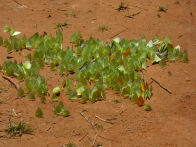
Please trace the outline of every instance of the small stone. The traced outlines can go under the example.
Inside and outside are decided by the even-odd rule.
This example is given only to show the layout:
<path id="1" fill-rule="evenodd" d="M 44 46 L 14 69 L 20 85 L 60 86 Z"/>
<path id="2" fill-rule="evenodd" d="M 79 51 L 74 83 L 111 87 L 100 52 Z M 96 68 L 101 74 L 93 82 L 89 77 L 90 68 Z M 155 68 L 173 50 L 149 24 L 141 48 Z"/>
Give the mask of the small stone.
<path id="1" fill-rule="evenodd" d="M 187 77 L 185 77 L 185 81 L 188 82 L 192 81 Z"/>
<path id="2" fill-rule="evenodd" d="M 185 94 L 185 99 L 190 99 L 191 96 L 188 94 L 186 96 Z"/>
<path id="3" fill-rule="evenodd" d="M 168 70 L 168 75 L 171 76 L 173 74 L 169 71 Z"/>
<path id="4" fill-rule="evenodd" d="M 98 143 L 100 144 L 97 144 L 97 147 L 102 147 L 102 144 Z"/>

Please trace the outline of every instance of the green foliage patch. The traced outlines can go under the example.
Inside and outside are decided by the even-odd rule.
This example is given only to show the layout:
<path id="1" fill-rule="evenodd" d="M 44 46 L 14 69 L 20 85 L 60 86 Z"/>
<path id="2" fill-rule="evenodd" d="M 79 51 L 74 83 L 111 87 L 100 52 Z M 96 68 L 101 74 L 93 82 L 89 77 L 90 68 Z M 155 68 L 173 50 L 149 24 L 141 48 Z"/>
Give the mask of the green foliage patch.
<path id="1" fill-rule="evenodd" d="M 36 110 L 35 115 L 37 117 L 43 117 L 43 112 L 41 108 L 39 106 Z"/>
<path id="2" fill-rule="evenodd" d="M 2 68 L 6 76 L 14 76 L 19 80 L 24 80 L 25 82 L 26 87 L 26 91 L 27 93 L 32 94 L 32 93 L 42 96 L 40 95 L 45 95 L 47 91 L 47 84 L 45 80 L 39 73 L 39 69 L 36 63 L 36 62 L 29 63 L 31 62 L 27 61 L 24 63 L 18 63 L 15 61 L 13 62 L 9 60 L 7 60 L 3 63 Z M 24 92 L 21 88 L 18 91 L 18 95 L 21 96 L 25 93 Z"/>
<path id="3" fill-rule="evenodd" d="M 20 121 L 17 125 L 14 121 L 13 123 L 11 119 L 9 122 L 9 126 L 8 124 L 6 131 L 12 136 L 16 136 L 17 135 L 21 136 L 23 134 L 31 134 L 33 131 L 32 127 L 27 123 L 23 121 L 22 117 Z"/>
<path id="4" fill-rule="evenodd" d="M 166 65 L 166 62 L 172 62 L 176 60 L 187 62 L 188 60 L 188 55 L 186 50 L 182 51 L 179 45 L 174 47 L 169 37 L 164 39 L 160 39 L 156 36 L 149 41 L 143 36 L 138 40 L 132 40 L 116 38 L 110 42 L 104 43 L 101 40 L 92 38 L 92 37 L 85 41 L 80 33 L 73 34 L 70 38 L 72 43 L 72 47 L 63 48 L 62 44 L 63 40 L 63 35 L 61 30 L 57 30 L 56 37 L 49 35 L 40 35 L 37 33 L 27 39 L 25 36 L 21 38 L 14 36 L 10 36 L 10 38 L 4 40 L 0 39 L 1 44 L 9 48 L 9 50 L 22 50 L 24 47 L 30 49 L 35 49 L 33 53 L 27 56 L 27 61 L 23 63 L 12 62 L 8 60 L 3 63 L 2 68 L 7 76 L 14 76 L 21 80 L 25 81 L 26 88 L 25 92 L 42 96 L 46 94 L 48 89 L 46 81 L 39 73 L 39 69 L 45 66 L 45 64 L 49 64 L 52 70 L 58 70 L 60 75 L 65 75 L 62 84 L 66 89 L 65 91 L 69 94 L 69 99 L 74 100 L 80 98 L 80 103 L 85 103 L 89 100 L 95 102 L 106 98 L 105 92 L 107 88 L 113 89 L 115 91 L 135 102 L 140 106 L 143 105 L 144 101 L 152 96 L 152 88 L 140 75 L 140 71 L 147 69 L 147 60 L 154 64 Z M 70 115 L 68 111 L 63 108 L 63 103 L 60 103 L 55 109 L 55 114 L 60 114 L 65 116 Z M 74 79 L 69 78 L 70 74 L 74 74 Z M 7 33 L 9 31 L 6 25 L 5 29 Z M 56 102 L 58 97 L 53 97 Z M 75 83 L 73 87 L 73 82 Z"/>
<path id="5" fill-rule="evenodd" d="M 61 115 L 65 117 L 69 116 L 69 112 L 70 113 L 68 109 L 64 108 L 64 105 L 62 101 L 61 100 L 57 106 L 54 106 L 54 114 L 57 115 Z"/>

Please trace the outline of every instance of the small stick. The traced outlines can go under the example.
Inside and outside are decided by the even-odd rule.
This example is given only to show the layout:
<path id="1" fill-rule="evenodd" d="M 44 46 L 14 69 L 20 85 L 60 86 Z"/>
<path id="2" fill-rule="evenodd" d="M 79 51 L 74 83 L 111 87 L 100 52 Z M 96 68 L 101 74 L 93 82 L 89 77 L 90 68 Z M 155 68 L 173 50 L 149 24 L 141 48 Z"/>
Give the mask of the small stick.
<path id="1" fill-rule="evenodd" d="M 93 141 L 92 146 L 93 147 L 94 147 L 96 140 L 96 139 L 98 135 L 97 132 L 96 134 Z"/>
<path id="2" fill-rule="evenodd" d="M 129 108 L 124 108 L 126 109 L 121 110 L 120 115 L 125 111 Z"/>
<path id="3" fill-rule="evenodd" d="M 126 31 L 128 29 L 126 28 L 121 31 L 110 37 L 109 39 L 111 39 Z"/>
<path id="4" fill-rule="evenodd" d="M 17 115 L 14 108 L 12 110 L 15 116 L 17 116 Z"/>
<path id="5" fill-rule="evenodd" d="M 98 119 L 107 123 L 113 124 L 113 123 L 102 118 L 96 115 L 95 117 Z"/>
<path id="6" fill-rule="evenodd" d="M 119 142 L 119 141 L 108 138 L 104 137 L 105 136 L 97 135 L 100 137 L 106 140 L 112 141 L 115 142 Z"/>
<path id="7" fill-rule="evenodd" d="M 134 16 L 138 15 L 142 12 L 139 12 L 135 13 L 131 15 L 125 15 L 125 17 L 132 18 L 134 18 Z"/>
<path id="8" fill-rule="evenodd" d="M 89 120 L 87 116 L 86 118 L 86 116 L 81 110 L 80 114 L 90 123 L 93 128 L 94 128 L 94 123 Z"/>
<path id="9" fill-rule="evenodd" d="M 46 131 L 49 131 L 51 128 L 51 126 L 47 128 Z"/>
<path id="10" fill-rule="evenodd" d="M 19 114 L 23 112 L 24 111 L 18 111 L 20 112 L 16 112 L 16 114 Z"/>
<path id="11" fill-rule="evenodd" d="M 14 2 L 21 6 L 24 6 L 16 0 L 13 0 Z"/>
<path id="12" fill-rule="evenodd" d="M 12 79 L 4 75 L 2 77 L 7 80 L 12 84 L 13 84 L 16 89 L 18 90 L 19 89 L 19 85 L 15 83 Z"/>
<path id="13" fill-rule="evenodd" d="M 160 84 L 158 81 L 151 77 L 152 80 L 159 85 L 159 86 L 170 94 L 172 94 L 172 92 Z"/>
<path id="14" fill-rule="evenodd" d="M 78 141 L 80 142 L 89 134 L 87 133 Z"/>
<path id="15" fill-rule="evenodd" d="M 56 9 L 59 11 L 66 11 L 68 10 L 60 9 Z"/>

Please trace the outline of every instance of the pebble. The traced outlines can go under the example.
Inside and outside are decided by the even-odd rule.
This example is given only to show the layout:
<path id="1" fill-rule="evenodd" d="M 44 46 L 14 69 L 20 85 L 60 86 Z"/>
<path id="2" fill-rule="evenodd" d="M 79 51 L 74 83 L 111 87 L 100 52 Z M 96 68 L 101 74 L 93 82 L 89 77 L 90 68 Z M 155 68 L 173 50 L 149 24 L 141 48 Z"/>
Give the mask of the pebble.
<path id="1" fill-rule="evenodd" d="M 185 77 L 185 81 L 188 82 L 192 81 L 190 80 L 189 77 Z"/>

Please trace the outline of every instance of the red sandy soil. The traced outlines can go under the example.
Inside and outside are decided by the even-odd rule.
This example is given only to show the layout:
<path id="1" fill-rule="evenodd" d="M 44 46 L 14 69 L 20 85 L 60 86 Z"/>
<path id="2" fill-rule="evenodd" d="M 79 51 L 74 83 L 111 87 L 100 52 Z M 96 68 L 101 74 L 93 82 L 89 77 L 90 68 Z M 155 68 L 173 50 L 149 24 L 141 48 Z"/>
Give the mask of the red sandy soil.
<path id="1" fill-rule="evenodd" d="M 152 107 L 152 111 L 144 111 L 143 108 L 116 94 L 112 91 L 108 90 L 106 100 L 93 103 L 82 104 L 69 101 L 66 94 L 63 91 L 60 98 L 64 103 L 65 107 L 69 109 L 71 113 L 69 117 L 55 117 L 53 113 L 53 107 L 54 103 L 51 102 L 51 97 L 47 97 L 46 104 L 41 103 L 38 97 L 35 101 L 28 100 L 28 97 L 17 99 L 17 91 L 8 81 L 2 78 L 2 73 L 0 73 L 0 87 L 8 91 L 0 93 L 0 100 L 5 102 L 0 107 L 0 146 L 5 147 L 59 147 L 72 142 L 79 147 L 91 147 L 97 131 L 97 137 L 95 141 L 95 146 L 100 143 L 104 147 L 196 147 L 196 44 L 196 0 L 125 0 L 124 2 L 128 4 L 129 10 L 117 11 L 116 9 L 121 1 L 115 0 L 37 0 L 17 0 L 20 4 L 16 4 L 16 0 L 0 0 L 0 31 L 0 36 L 7 37 L 3 30 L 5 24 L 12 26 L 18 31 L 24 32 L 28 37 L 37 32 L 41 33 L 46 32 L 54 34 L 57 29 L 55 23 L 63 23 L 65 20 L 69 25 L 63 29 L 64 39 L 64 46 L 70 45 L 69 36 L 73 33 L 80 32 L 86 40 L 91 36 L 107 41 L 111 40 L 114 35 L 121 32 L 118 36 L 122 38 L 135 39 L 139 39 L 143 33 L 149 41 L 156 34 L 160 37 L 170 36 L 174 45 L 181 45 L 182 49 L 187 49 L 189 54 L 189 63 L 176 62 L 170 63 L 165 67 L 161 67 L 157 65 L 150 66 L 144 73 L 148 82 L 151 82 L 150 78 L 153 77 L 170 90 L 173 94 L 169 94 L 155 83 L 153 83 L 153 95 L 150 101 Z M 32 135 L 25 134 L 20 137 L 10 137 L 4 130 L 9 122 L 9 114 L 13 108 L 17 114 L 12 116 L 14 120 L 19 120 L 22 116 L 24 121 L 32 124 L 34 131 Z M 62 78 L 59 76 L 57 71 L 51 71 L 46 67 L 41 70 L 41 74 L 46 78 L 50 90 L 61 84 Z M 8 54 L 18 61 L 25 61 L 25 56 L 30 51 L 24 50 L 20 55 L 19 51 Z M 86 119 L 79 113 L 83 110 L 86 110 L 85 114 L 91 122 L 103 125 L 103 129 L 93 129 Z M 3 63 L 8 55 L 6 49 L 0 46 L 0 64 Z M 38 106 L 44 111 L 44 118 L 39 118 L 35 117 L 35 111 Z M 167 13 L 162 12 L 158 12 L 159 5 L 165 5 L 168 9 Z M 113 125 L 95 118 L 96 115 L 105 119 L 111 119 Z M 107 31 L 102 32 L 97 28 L 104 25 L 111 28 Z M 64 14 L 72 12 L 76 13 L 76 17 L 67 16 Z M 125 15 L 131 15 L 139 12 L 141 13 L 131 18 L 125 17 Z M 23 86 L 25 82 L 20 82 L 16 79 L 13 80 Z M 25 8 L 18 8 L 21 4 L 28 6 Z M 119 103 L 114 103 L 114 98 L 119 99 Z M 121 33 L 126 27 L 127 29 Z"/>

